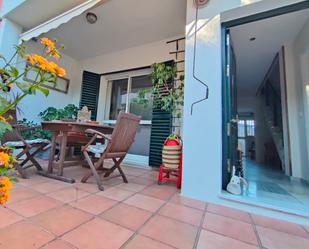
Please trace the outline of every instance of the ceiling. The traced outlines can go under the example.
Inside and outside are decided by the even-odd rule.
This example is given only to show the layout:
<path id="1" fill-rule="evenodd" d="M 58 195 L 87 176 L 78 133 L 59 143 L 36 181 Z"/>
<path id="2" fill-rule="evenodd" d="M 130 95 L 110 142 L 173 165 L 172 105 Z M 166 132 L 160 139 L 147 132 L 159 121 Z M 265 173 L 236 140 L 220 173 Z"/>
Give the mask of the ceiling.
<path id="1" fill-rule="evenodd" d="M 98 21 L 94 24 L 88 24 L 85 18 L 85 13 L 60 26 L 56 29 L 49 32 L 44 36 L 61 41 L 66 46 L 65 53 L 75 59 L 79 60 L 107 53 L 110 53 L 128 48 L 166 39 L 185 34 L 186 10 L 186 0 L 112 0 L 93 9 L 90 11 L 97 15 Z"/>
<path id="2" fill-rule="evenodd" d="M 231 28 L 231 34 L 232 42 L 236 58 L 237 70 L 236 80 L 238 89 L 238 94 L 244 96 L 255 96 L 257 89 L 262 82 L 277 52 L 279 51 L 283 44 L 287 44 L 293 41 L 296 36 L 301 30 L 309 17 L 309 9 L 299 11 L 274 17 L 238 26 Z M 250 42 L 250 37 L 254 37 L 257 39 Z"/>
<path id="3" fill-rule="evenodd" d="M 54 0 L 50 1 L 46 0 L 27 0 L 7 15 L 6 17 L 23 27 L 25 32 L 26 31 L 54 17 L 61 14 L 66 11 L 71 9 L 86 1 L 87 0 Z"/>

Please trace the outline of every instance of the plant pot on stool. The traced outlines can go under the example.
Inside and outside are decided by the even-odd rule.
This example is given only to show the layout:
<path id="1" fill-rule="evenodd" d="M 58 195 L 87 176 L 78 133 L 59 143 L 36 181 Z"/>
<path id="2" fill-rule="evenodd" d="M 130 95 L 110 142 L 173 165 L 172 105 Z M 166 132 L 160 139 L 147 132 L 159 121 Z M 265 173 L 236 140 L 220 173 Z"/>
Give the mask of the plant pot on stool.
<path id="1" fill-rule="evenodd" d="M 162 151 L 162 163 L 160 166 L 159 174 L 158 179 L 158 184 L 162 184 L 163 181 L 169 181 L 176 182 L 179 189 L 181 188 L 181 184 L 182 164 L 182 145 L 180 137 L 172 134 L 165 140 Z"/>

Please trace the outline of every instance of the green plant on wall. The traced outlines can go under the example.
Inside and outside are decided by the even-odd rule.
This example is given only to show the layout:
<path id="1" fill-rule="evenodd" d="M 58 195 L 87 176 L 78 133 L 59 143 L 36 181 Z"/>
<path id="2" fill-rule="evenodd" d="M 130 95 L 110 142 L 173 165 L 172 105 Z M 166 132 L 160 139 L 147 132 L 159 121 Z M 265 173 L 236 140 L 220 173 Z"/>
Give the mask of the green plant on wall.
<path id="1" fill-rule="evenodd" d="M 145 108 L 149 103 L 149 101 L 153 101 L 154 107 L 159 108 L 164 111 L 171 112 L 177 117 L 181 118 L 181 111 L 179 107 L 183 107 L 184 89 L 184 78 L 182 75 L 178 80 L 178 84 L 174 84 L 174 80 L 176 79 L 177 75 L 176 66 L 169 66 L 164 63 L 156 63 L 151 66 L 152 72 L 150 75 L 150 78 L 152 82 L 152 88 L 139 91 L 138 96 L 134 100 L 134 102 L 144 106 Z M 152 98 L 147 98 L 147 93 L 152 92 Z"/>

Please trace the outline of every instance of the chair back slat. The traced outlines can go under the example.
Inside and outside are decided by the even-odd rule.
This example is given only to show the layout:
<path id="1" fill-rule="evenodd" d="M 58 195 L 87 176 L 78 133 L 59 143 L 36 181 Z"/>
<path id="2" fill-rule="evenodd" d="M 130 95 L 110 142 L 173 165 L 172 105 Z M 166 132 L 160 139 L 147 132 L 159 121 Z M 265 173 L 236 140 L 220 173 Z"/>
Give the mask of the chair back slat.
<path id="1" fill-rule="evenodd" d="M 116 124 L 111 137 L 111 141 L 107 147 L 107 150 L 106 148 L 107 153 L 127 153 L 127 152 L 134 141 L 135 136 L 139 127 L 139 122 L 140 124 L 141 117 L 132 114 L 121 112 L 120 112 L 118 116 Z"/>

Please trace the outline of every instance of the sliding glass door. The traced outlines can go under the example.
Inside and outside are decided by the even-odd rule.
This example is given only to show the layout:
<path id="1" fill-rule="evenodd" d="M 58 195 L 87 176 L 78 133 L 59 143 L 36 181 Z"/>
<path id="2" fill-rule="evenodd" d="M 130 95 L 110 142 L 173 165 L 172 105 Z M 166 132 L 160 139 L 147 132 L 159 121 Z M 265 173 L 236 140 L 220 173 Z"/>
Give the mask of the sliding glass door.
<path id="1" fill-rule="evenodd" d="M 151 91 L 152 84 L 149 75 L 151 70 L 145 70 L 141 72 L 130 72 L 125 75 L 110 75 L 108 81 L 105 117 L 105 123 L 114 124 L 120 111 L 124 111 L 128 113 L 132 113 L 141 116 L 142 118 L 140 127 L 134 142 L 129 151 L 129 155 L 127 157 L 127 162 L 142 165 L 148 165 L 148 161 L 150 144 L 151 126 L 153 103 Z"/>

